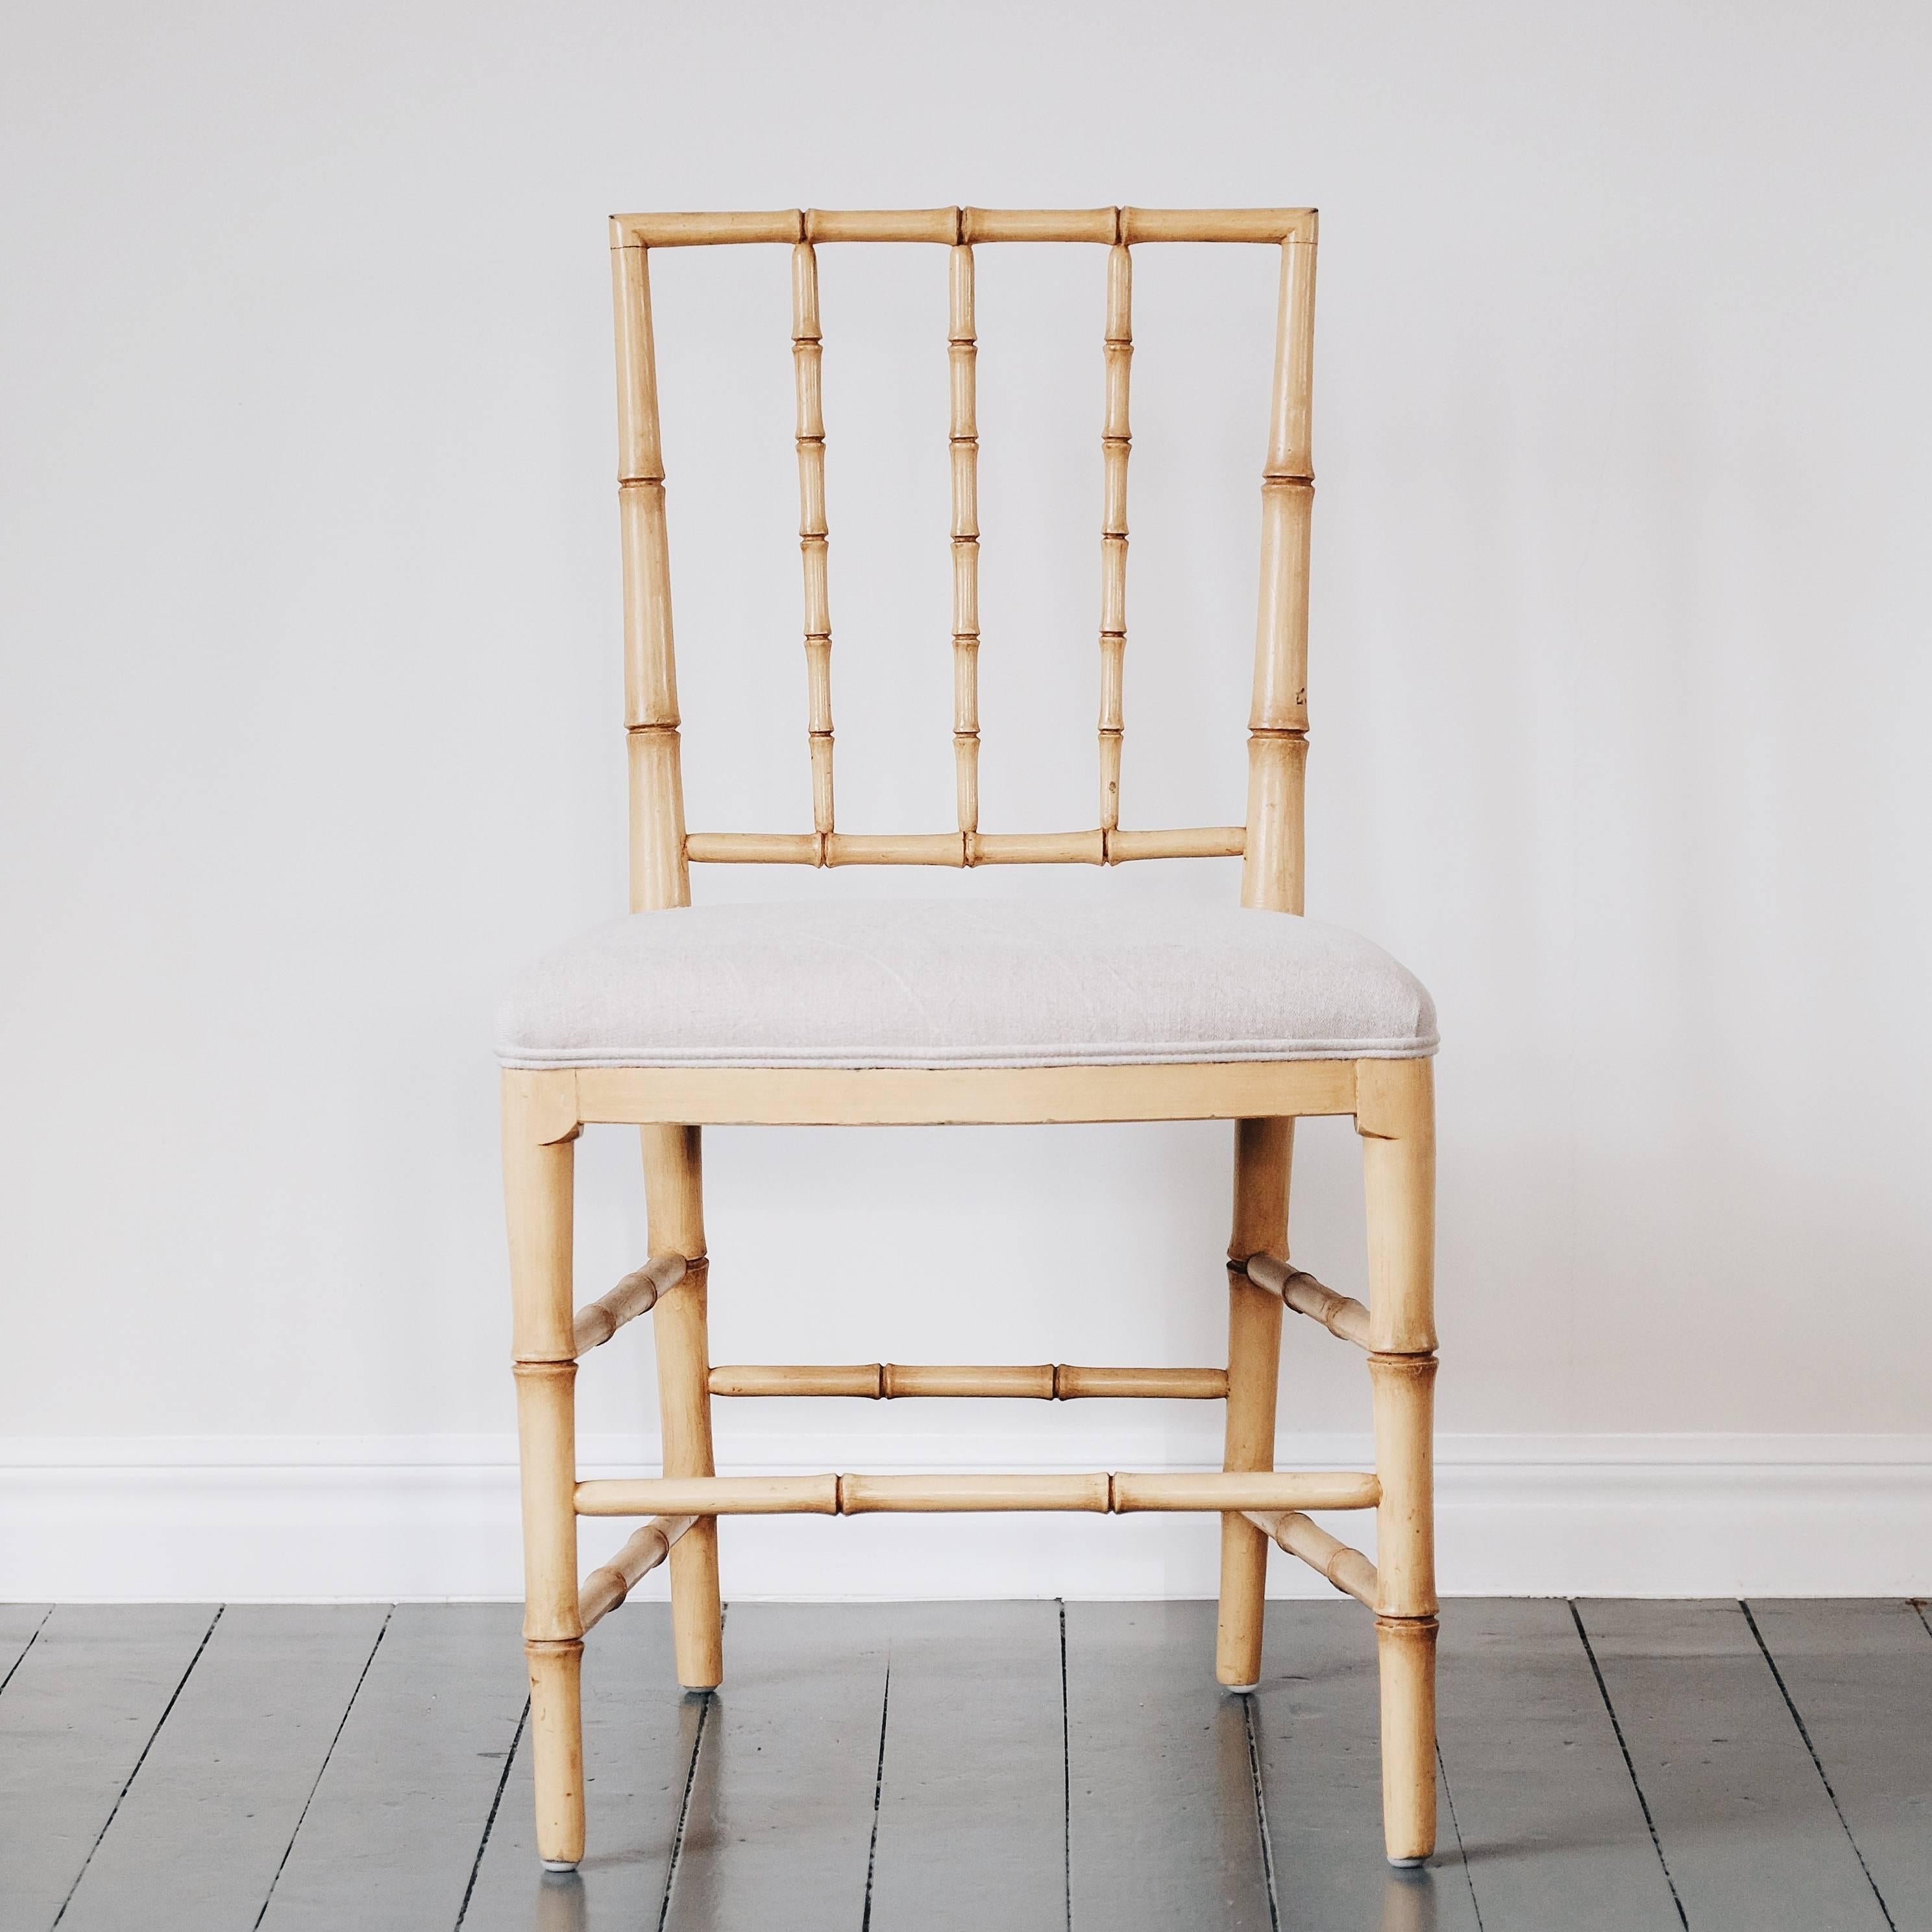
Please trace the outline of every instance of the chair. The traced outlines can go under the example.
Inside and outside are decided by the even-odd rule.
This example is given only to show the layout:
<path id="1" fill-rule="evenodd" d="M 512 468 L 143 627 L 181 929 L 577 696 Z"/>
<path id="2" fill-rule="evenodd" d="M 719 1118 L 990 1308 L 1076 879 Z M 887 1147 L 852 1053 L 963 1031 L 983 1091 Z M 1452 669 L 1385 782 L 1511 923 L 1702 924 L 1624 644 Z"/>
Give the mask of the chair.
<path id="1" fill-rule="evenodd" d="M 1274 1542 L 1372 1610 L 1378 1647 L 1384 1839 L 1393 1864 L 1419 1864 L 1435 1844 L 1432 1469 L 1433 1010 L 1419 984 L 1367 940 L 1301 919 L 1311 361 L 1316 222 L 1310 209 L 1150 210 L 958 209 L 626 215 L 614 220 L 633 913 L 540 962 L 511 995 L 500 1039 L 538 1846 L 547 1866 L 574 1865 L 585 1845 L 579 1678 L 584 1636 L 648 1570 L 668 1558 L 678 1676 L 694 1689 L 722 1682 L 718 1520 L 745 1513 L 1077 1510 L 1215 1511 L 1222 1524 L 1216 1672 L 1235 1692 L 1258 1679 L 1266 1552 Z M 711 1365 L 699 1137 L 704 1124 L 1029 1123 L 1184 1120 L 1235 1123 L 1226 1367 Z M 1137 830 L 1120 824 L 1132 249 L 1207 240 L 1270 245 L 1281 257 L 1277 338 L 1262 482 L 1262 547 L 1244 826 Z M 813 830 L 766 835 L 686 831 L 649 272 L 653 249 L 726 243 L 790 248 Z M 878 836 L 836 826 L 817 248 L 822 244 L 928 243 L 949 250 L 956 830 Z M 1090 244 L 1106 260 L 1098 824 L 1078 831 L 992 835 L 978 829 L 975 248 L 1005 242 Z M 1110 1396 L 1226 1400 L 1225 1467 L 1218 1473 L 718 1478 L 713 1472 L 712 1398 L 795 1395 Z M 1034 904 L 691 906 L 692 862 L 977 866 L 1240 855 L 1241 902 L 1211 916 Z M 1366 1352 L 1375 1425 L 1373 1473 L 1288 1473 L 1273 1468 L 1279 1344 L 1284 1306 Z M 1367 1306 L 1328 1288 L 1287 1258 L 1286 1221 L 1293 1125 L 1301 1115 L 1352 1115 L 1364 1146 L 1370 1259 Z M 659 1478 L 578 1480 L 573 1388 L 580 1357 L 653 1311 L 664 1443 Z M 587 1124 L 641 1129 L 650 1256 L 604 1295 L 577 1306 L 572 1265 L 573 1141 Z M 578 1516 L 650 1517 L 614 1560 L 579 1582 Z M 1377 1560 L 1341 1544 L 1309 1512 L 1375 1510 Z"/>

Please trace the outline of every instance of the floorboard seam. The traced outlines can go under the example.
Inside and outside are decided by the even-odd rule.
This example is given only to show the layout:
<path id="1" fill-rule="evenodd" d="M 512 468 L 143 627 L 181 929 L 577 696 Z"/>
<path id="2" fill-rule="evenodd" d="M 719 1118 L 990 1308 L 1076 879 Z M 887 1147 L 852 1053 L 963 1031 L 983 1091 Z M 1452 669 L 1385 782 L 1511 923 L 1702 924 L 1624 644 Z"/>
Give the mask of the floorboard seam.
<path id="1" fill-rule="evenodd" d="M 52 1922 L 56 1928 L 63 1918 L 79 1886 L 153 1746 L 220 1620 L 225 1606 L 219 1606 L 151 1733 L 88 1851 Z"/>
<path id="2" fill-rule="evenodd" d="M 1265 1799 L 1255 1722 L 1256 1699 L 1250 1693 L 1241 1696 L 1253 1795 L 1271 1932 L 1281 1932 L 1274 1851 Z"/>
<path id="3" fill-rule="evenodd" d="M 1688 1918 L 1666 1858 L 1647 1797 L 1643 1792 L 1623 1730 L 1607 1690 L 1607 1685 L 1574 1599 L 1567 1600 L 1574 1623 L 1584 1648 L 1642 1814 L 1654 1847 L 1681 1923 L 1688 1932 Z"/>
<path id="4" fill-rule="evenodd" d="M 458 1932 L 467 1914 L 489 1842 L 531 1710 L 528 1697 L 524 1702 L 512 1744 L 505 1756 L 505 1761 L 485 1821 L 482 1834 L 455 1922 Z"/>
<path id="5" fill-rule="evenodd" d="M 708 1689 L 697 1694 L 702 1700 L 693 1740 L 693 1747 L 667 1865 L 663 1893 L 657 1923 L 657 1932 L 663 1932 L 668 1919 L 676 1874 L 683 1844 L 692 1795 L 709 1719 L 716 1702 L 715 1692 Z"/>
<path id="6" fill-rule="evenodd" d="M 883 1784 L 889 1717 L 891 1666 L 889 1653 L 886 1668 L 882 1702 L 879 1749 L 875 1776 L 874 1812 L 868 1851 L 860 1932 L 870 1932 L 874 1879 L 882 1806 Z"/>
<path id="7" fill-rule="evenodd" d="M 1928 1635 L 1932 1636 L 1932 1620 L 1928 1620 L 1927 1615 L 1928 1605 L 1925 1599 L 1910 1599 L 1912 1607 Z"/>
<path id="8" fill-rule="evenodd" d="M 1072 1932 L 1070 1718 L 1067 1657 L 1066 1606 L 1064 1598 L 1058 1600 L 1062 1698 L 1063 1790 L 1063 1876 L 1066 1932 Z"/>
<path id="9" fill-rule="evenodd" d="M 1801 1737 L 1847 1839 L 1888 1927 L 1897 1932 L 1896 1923 L 1857 1843 L 1809 1732 L 1748 1603 L 1739 1599 L 1739 1606 Z"/>
<path id="10" fill-rule="evenodd" d="M 40 1620 L 29 1636 L 27 1642 L 4 1677 L 0 1678 L 0 1692 L 3 1692 L 15 1672 L 36 1644 L 39 1636 L 52 1612 L 53 1606 L 50 1606 Z"/>
<path id="11" fill-rule="evenodd" d="M 1459 1862 L 1470 1894 L 1472 1910 L 1478 1932 L 1483 1932 L 1483 1919 L 1466 1846 L 1462 1840 L 1451 1788 L 1441 1748 L 1439 1733 L 1435 1744 L 1435 1756 L 1448 1814 L 1450 1829 L 1456 1844 Z"/>
<path id="12" fill-rule="evenodd" d="M 253 1924 L 258 1928 L 261 1926 L 316 1792 L 387 1630 L 394 1610 L 392 1605 L 378 1630 L 309 1791 Z"/>

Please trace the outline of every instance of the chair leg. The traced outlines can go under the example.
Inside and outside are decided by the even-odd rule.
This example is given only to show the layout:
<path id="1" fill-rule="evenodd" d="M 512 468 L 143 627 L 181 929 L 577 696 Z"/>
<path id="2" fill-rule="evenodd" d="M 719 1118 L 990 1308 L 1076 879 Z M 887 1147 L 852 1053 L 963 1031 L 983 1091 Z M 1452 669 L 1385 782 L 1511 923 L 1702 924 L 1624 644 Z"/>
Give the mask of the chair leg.
<path id="1" fill-rule="evenodd" d="M 682 1254 L 692 1264 L 682 1281 L 658 1303 L 653 1317 L 658 1369 L 664 1472 L 668 1476 L 710 1476 L 715 1474 L 712 1433 L 700 1130 L 695 1126 L 646 1126 L 641 1128 L 652 1252 Z M 700 1517 L 671 1549 L 670 1588 L 676 1668 L 680 1682 L 688 1689 L 713 1689 L 722 1678 L 722 1613 L 718 1566 L 717 1519 Z"/>
<path id="2" fill-rule="evenodd" d="M 1377 1476 L 1382 1488 L 1377 1522 L 1377 1616 L 1385 1845 L 1392 1864 L 1417 1864 L 1433 1852 L 1436 1840 L 1435 1662 L 1437 1630 L 1433 1544 L 1432 1397 L 1436 1368 L 1433 1304 L 1434 1131 L 1429 1062 L 1364 1063 L 1360 1070 L 1357 1128 L 1363 1136 L 1368 1224 L 1372 1388 Z"/>
<path id="3" fill-rule="evenodd" d="M 1282 1302 L 1236 1273 L 1230 1275 L 1228 1369 L 1224 1463 L 1228 1471 L 1273 1468 Z M 1237 1122 L 1231 1259 L 1240 1262 L 1262 1251 L 1285 1254 L 1294 1121 L 1291 1119 L 1250 1119 Z M 1259 1680 L 1268 1538 L 1242 1514 L 1227 1513 L 1222 1516 L 1222 1552 L 1216 1664 L 1218 1681 L 1234 1689 L 1250 1688 Z"/>
<path id="4" fill-rule="evenodd" d="M 580 1684 L 582 1632 L 578 1597 L 575 1476 L 572 1262 L 573 1143 L 541 1144 L 527 1077 L 510 1076 L 505 1084 L 504 1145 L 506 1203 L 511 1254 L 526 1587 L 525 1645 L 530 1676 L 538 1856 L 552 1869 L 573 1868 L 584 1854 L 585 1831 Z"/>

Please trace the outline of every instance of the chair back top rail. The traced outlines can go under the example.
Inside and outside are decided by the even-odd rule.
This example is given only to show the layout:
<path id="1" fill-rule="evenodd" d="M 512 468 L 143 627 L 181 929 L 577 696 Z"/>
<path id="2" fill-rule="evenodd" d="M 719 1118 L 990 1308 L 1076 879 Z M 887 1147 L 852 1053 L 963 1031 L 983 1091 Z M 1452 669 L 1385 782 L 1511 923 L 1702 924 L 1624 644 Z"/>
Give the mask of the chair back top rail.
<path id="1" fill-rule="evenodd" d="M 1132 859 L 1240 854 L 1244 905 L 1295 912 L 1301 910 L 1308 569 L 1312 476 L 1310 433 L 1316 213 L 1311 208 L 1148 209 L 1124 206 L 1090 209 L 776 210 L 631 214 L 610 218 L 616 306 L 633 906 L 642 909 L 688 904 L 691 862 L 842 864 L 1117 863 Z M 1281 252 L 1276 338 L 1264 463 L 1259 596 L 1250 724 L 1248 800 L 1244 826 L 1135 830 L 1120 826 L 1127 574 L 1133 246 L 1189 242 L 1272 244 Z M 656 248 L 781 243 L 792 249 L 792 320 L 812 830 L 808 832 L 686 833 L 664 484 L 648 257 Z M 1106 247 L 1097 824 L 1076 832 L 987 834 L 979 830 L 977 340 L 973 249 L 1004 242 L 1088 243 Z M 841 242 L 937 244 L 950 250 L 945 340 L 949 367 L 955 830 L 857 836 L 836 830 L 829 556 L 818 244 Z"/>

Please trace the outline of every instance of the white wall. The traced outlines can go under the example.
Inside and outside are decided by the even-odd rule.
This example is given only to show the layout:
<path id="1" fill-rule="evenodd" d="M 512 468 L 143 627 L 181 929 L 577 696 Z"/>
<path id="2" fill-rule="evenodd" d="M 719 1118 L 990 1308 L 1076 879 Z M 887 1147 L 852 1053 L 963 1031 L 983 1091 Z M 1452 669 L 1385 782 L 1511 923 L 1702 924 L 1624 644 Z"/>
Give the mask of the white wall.
<path id="1" fill-rule="evenodd" d="M 604 216 L 622 207 L 1314 202 L 1322 214 L 1311 910 L 1369 931 L 1430 985 L 1443 1017 L 1441 1384 L 1445 1460 L 1538 1472 L 1582 1514 L 1517 1512 L 1493 1559 L 1445 1522 L 1445 1568 L 1462 1588 L 1900 1588 L 1931 1584 L 1932 33 L 1922 8 L 74 6 L 15 13 L 0 52 L 6 1590 L 320 1592 L 510 1588 L 508 1414 L 492 1067 L 495 998 L 531 952 L 622 906 L 622 778 Z M 716 1353 L 731 1358 L 1213 1360 L 1220 1343 L 1226 1127 L 813 1136 L 724 1130 L 710 1142 Z M 1126 815 L 1130 823 L 1238 818 L 1262 399 L 1273 299 L 1265 250 L 1144 251 L 1138 287 Z M 782 251 L 689 251 L 656 271 L 692 816 L 694 826 L 807 824 Z M 842 824 L 920 830 L 949 823 L 942 264 L 938 252 L 826 250 L 826 327 Z M 1086 250 L 984 251 L 985 794 L 995 826 L 1089 823 L 1095 684 L 1100 262 Z M 1010 1414 L 844 1406 L 726 1419 L 742 1455 L 968 1462 L 988 1455 L 1211 1454 L 1204 1413 L 1022 1412 L 1024 1441 L 967 1440 Z M 700 875 L 700 894 L 1232 893 L 1232 866 L 1101 875 Z M 1296 1248 L 1329 1280 L 1360 1278 L 1355 1149 L 1346 1125 L 1305 1130 Z M 1316 1334 L 1291 1336 L 1284 1452 L 1347 1448 L 1364 1418 L 1358 1373 Z M 616 1130 L 586 1138 L 580 1252 L 599 1286 L 640 1252 L 634 1148 Z M 612 1351 L 583 1378 L 584 1426 L 632 1454 L 652 1420 L 649 1342 Z M 746 1532 L 736 1587 L 871 1587 L 854 1539 L 788 1570 L 790 1531 Z M 1807 1571 L 1786 1547 L 1795 1528 L 1876 1480 L 1892 1500 Z M 1208 1587 L 1194 1528 L 1129 1548 L 1121 1586 Z M 1081 1588 L 1114 1575 L 1027 1531 L 1001 1587 Z M 330 1526 L 268 1559 L 290 1481 Z M 1701 1496 L 1658 1556 L 1639 1506 Z M 116 1569 L 86 1553 L 131 1522 L 154 1553 Z"/>

